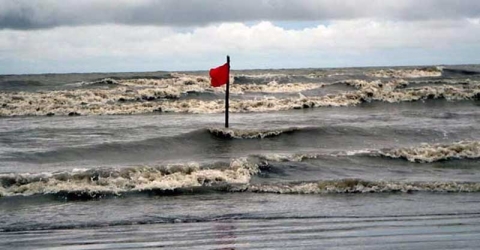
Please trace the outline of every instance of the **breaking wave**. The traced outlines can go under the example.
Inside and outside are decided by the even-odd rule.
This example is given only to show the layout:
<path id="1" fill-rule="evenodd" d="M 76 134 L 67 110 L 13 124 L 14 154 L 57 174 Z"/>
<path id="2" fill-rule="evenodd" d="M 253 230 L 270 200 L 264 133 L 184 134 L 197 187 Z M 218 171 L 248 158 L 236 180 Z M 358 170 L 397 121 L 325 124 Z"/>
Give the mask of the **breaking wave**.
<path id="1" fill-rule="evenodd" d="M 24 93 L 13 95 L 3 94 L 0 99 L 3 104 L 0 110 L 0 116 L 31 115 L 93 115 L 134 114 L 157 112 L 195 113 L 220 113 L 224 111 L 224 101 L 220 99 L 211 101 L 195 99 L 154 101 L 158 99 L 176 99 L 177 96 L 164 89 L 148 90 L 154 92 L 149 96 L 144 95 L 134 97 L 136 101 L 124 98 L 124 93 L 117 95 L 110 92 L 106 93 L 102 90 L 98 92 L 84 91 L 77 90 L 83 98 L 69 99 L 70 93 L 63 93 L 56 95 L 47 94 L 37 99 Z M 283 98 L 267 97 L 259 99 L 248 100 L 236 99 L 230 100 L 230 112 L 263 112 L 320 107 L 332 107 L 353 106 L 364 102 L 381 101 L 392 103 L 430 99 L 445 99 L 450 101 L 475 99 L 480 96 L 480 85 L 468 86 L 436 86 L 416 88 L 411 88 L 393 91 L 389 91 L 369 85 L 361 90 L 318 97 L 308 97 L 301 95 L 296 98 Z M 121 88 L 114 91 L 122 91 Z M 83 102 L 86 98 L 87 102 Z"/>
<path id="2" fill-rule="evenodd" d="M 32 174 L 28 173 L 20 174 L 13 173 L 0 175 L 0 196 L 30 195 L 39 194 L 65 194 L 77 196 L 95 197 L 106 195 L 120 195 L 127 192 L 133 192 L 157 190 L 165 191 L 186 188 L 192 188 L 205 186 L 210 187 L 220 185 L 247 184 L 252 176 L 258 171 L 258 167 L 244 159 L 235 159 L 229 163 L 206 166 L 201 166 L 195 163 L 180 165 L 156 166 L 145 166 L 117 169 L 78 169 L 71 171 Z"/>
<path id="3" fill-rule="evenodd" d="M 405 159 L 411 162 L 420 163 L 430 163 L 439 161 L 443 161 L 455 159 L 476 159 L 480 158 L 480 141 L 461 141 L 448 144 L 429 144 L 425 143 L 418 146 L 407 147 L 403 148 L 385 149 L 370 149 L 339 152 L 328 154 L 332 156 L 357 156 L 380 157 L 385 157 L 397 159 Z M 272 154 L 259 156 L 263 161 L 281 162 L 285 162 L 289 161 L 294 162 L 299 162 L 310 159 L 315 159 L 325 155 L 326 154 L 306 153 L 301 153 L 297 154 Z"/>
<path id="4" fill-rule="evenodd" d="M 119 83 L 119 81 L 111 78 L 104 78 L 102 79 L 101 79 L 93 81 L 84 81 L 68 84 L 66 85 L 77 86 L 84 86 L 103 85 L 118 85 Z"/>
<path id="5" fill-rule="evenodd" d="M 322 155 L 323 154 L 307 153 L 299 153 L 295 154 L 274 154 L 260 155 L 256 156 L 261 160 L 264 161 L 264 164 L 268 164 L 269 160 L 271 162 L 300 162 L 309 159 L 315 159 Z"/>
<path id="6" fill-rule="evenodd" d="M 198 188 L 206 188 L 233 191 L 239 191 L 294 194 L 396 192 L 411 192 L 415 191 L 436 192 L 480 192 L 480 183 L 448 182 L 420 182 L 376 181 L 354 179 L 326 180 L 304 183 L 293 182 L 285 183 L 254 184 L 250 183 L 252 177 L 263 171 L 268 171 L 269 162 L 300 162 L 311 159 L 326 157 L 384 157 L 405 159 L 412 162 L 423 163 L 428 163 L 453 159 L 465 159 L 480 158 L 480 141 L 466 142 L 462 141 L 449 144 L 424 144 L 414 147 L 391 149 L 370 149 L 342 152 L 333 152 L 320 154 L 312 153 L 255 155 L 245 158 L 234 159 L 229 162 L 220 162 L 201 165 L 197 163 L 119 168 L 77 169 L 70 171 L 39 173 L 16 173 L 0 174 L 0 196 L 26 196 L 38 194 L 49 194 L 65 196 L 76 198 L 81 197 L 89 198 L 110 195 L 120 195 L 133 192 L 174 192 Z M 267 131 L 252 130 L 238 131 L 223 129 L 209 129 L 209 133 L 218 133 L 223 138 L 236 138 L 247 139 L 268 137 L 296 131 L 299 128 L 289 128 Z"/>
<path id="7" fill-rule="evenodd" d="M 262 129 L 243 129 L 221 128 L 208 128 L 209 132 L 214 135 L 221 138 L 236 139 L 255 139 L 260 138 L 260 139 L 277 136 L 283 134 L 292 133 L 301 129 L 293 127 L 292 128 L 280 129 L 268 129 L 270 130 Z"/>
<path id="8" fill-rule="evenodd" d="M 140 167 L 121 169 L 82 169 L 66 172 L 31 174 L 0 174 L 0 197 L 40 195 L 56 195 L 71 199 L 99 198 L 112 195 L 116 196 L 129 193 L 148 192 L 162 192 L 160 193 L 193 191 L 208 188 L 218 191 L 270 193 L 283 194 L 320 194 L 353 193 L 438 192 L 480 192 L 480 183 L 446 181 L 416 182 L 390 181 L 384 180 L 376 181 L 357 179 L 345 179 L 302 182 L 290 182 L 259 184 L 250 184 L 250 178 L 261 170 L 257 165 L 242 159 L 232 160 L 229 166 L 218 166 L 211 168 L 203 168 L 195 164 L 191 164 L 162 167 Z"/>
<path id="9" fill-rule="evenodd" d="M 282 82 L 287 82 L 291 81 L 293 76 L 288 74 L 282 73 L 258 73 L 254 74 L 238 74 L 234 77 L 233 78 L 234 82 L 238 84 L 250 84 L 254 83 L 263 84 L 273 81 Z"/>
<path id="10" fill-rule="evenodd" d="M 401 158 L 406 159 L 411 162 L 429 163 L 438 161 L 454 159 L 463 159 L 468 158 L 472 159 L 476 158 L 480 158 L 480 142 L 476 141 L 462 141 L 451 144 L 424 144 L 420 146 L 404 148 L 385 150 L 379 151 L 380 155 L 393 158 Z"/>
<path id="11" fill-rule="evenodd" d="M 157 112 L 201 113 L 220 113 L 224 111 L 224 101 L 220 99 L 213 100 L 191 99 L 181 99 L 181 97 L 190 93 L 217 93 L 225 91 L 221 88 L 211 88 L 206 78 L 179 77 L 164 79 L 140 79 L 117 82 L 118 87 L 105 89 L 83 89 L 32 93 L 28 92 L 4 93 L 0 94 L 0 116 L 35 115 L 90 115 L 133 114 Z M 393 80 L 388 82 L 356 80 L 348 80 L 337 84 L 343 83 L 354 87 L 359 90 L 321 96 L 305 96 L 300 93 L 301 91 L 324 86 L 320 84 L 297 84 L 293 83 L 283 84 L 274 83 L 263 85 L 232 85 L 232 91 L 240 94 L 248 91 L 257 92 L 299 92 L 299 97 L 278 98 L 273 96 L 256 99 L 231 99 L 230 112 L 262 112 L 319 107 L 336 107 L 357 105 L 364 102 L 381 101 L 390 103 L 431 99 L 464 100 L 478 98 L 480 94 L 480 84 L 474 82 L 464 85 L 440 85 L 411 88 L 399 88 L 409 85 L 405 80 Z"/>
<path id="12" fill-rule="evenodd" d="M 225 91 L 225 87 L 215 88 L 211 87 L 207 77 L 175 75 L 175 78 L 119 80 L 107 78 L 93 82 L 83 83 L 81 85 L 113 85 L 113 87 L 105 88 L 82 89 L 39 92 L 13 92 L 0 94 L 0 116 L 53 115 L 86 115 L 119 114 L 132 114 L 156 112 L 179 112 L 204 113 L 221 112 L 219 106 L 223 103 L 221 97 Z M 232 85 L 230 89 L 232 94 L 240 95 L 246 93 L 298 93 L 302 91 L 323 87 L 323 84 L 309 83 L 294 83 L 280 84 L 273 81 L 265 84 Z M 204 93 L 218 95 L 219 100 L 207 101 L 197 99 L 183 100 L 178 99 L 194 93 Z M 177 102 L 168 102 L 168 100 L 178 100 Z M 218 109 L 211 110 L 214 105 Z"/>
<path id="13" fill-rule="evenodd" d="M 388 78 L 410 78 L 433 77 L 438 77 L 442 76 L 442 71 L 444 70 L 440 67 L 430 67 L 432 68 L 410 69 L 404 69 L 394 70 L 396 69 L 379 70 L 371 72 L 368 72 L 365 74 L 371 77 Z"/>
<path id="14" fill-rule="evenodd" d="M 343 179 L 341 180 L 335 180 L 301 183 L 293 183 L 249 185 L 236 189 L 236 191 L 266 193 L 289 194 L 321 194 L 344 193 L 386 193 L 401 192 L 405 193 L 410 192 L 480 192 L 480 183 L 468 183 L 446 182 L 403 182 L 381 181 L 371 181 L 356 179 Z"/>

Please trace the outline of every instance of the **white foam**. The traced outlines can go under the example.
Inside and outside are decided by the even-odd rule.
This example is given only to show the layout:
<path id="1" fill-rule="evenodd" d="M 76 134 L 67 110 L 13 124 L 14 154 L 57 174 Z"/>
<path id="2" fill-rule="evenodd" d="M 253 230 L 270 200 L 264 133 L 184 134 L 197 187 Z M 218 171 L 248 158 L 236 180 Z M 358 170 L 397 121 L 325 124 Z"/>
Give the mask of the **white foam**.
<path id="1" fill-rule="evenodd" d="M 126 192 L 152 190 L 171 190 L 203 186 L 211 186 L 219 184 L 245 184 L 249 182 L 252 175 L 258 173 L 258 165 L 248 162 L 245 158 L 231 160 L 230 165 L 222 169 L 214 168 L 202 168 L 199 164 L 194 163 L 179 165 L 171 165 L 163 167 L 155 167 L 147 166 L 122 169 L 92 169 L 84 171 L 77 171 L 57 173 L 51 173 L 50 175 L 28 174 L 12 174 L 0 176 L 0 178 L 7 179 L 9 184 L 3 186 L 0 190 L 1 195 L 6 196 L 21 195 L 44 194 L 55 194 L 60 192 L 89 194 L 93 196 L 99 194 L 120 194 Z"/>
<path id="2" fill-rule="evenodd" d="M 288 162 L 286 161 L 295 162 L 299 162 L 303 161 L 307 159 L 315 159 L 317 158 L 321 155 L 319 154 L 299 153 L 295 154 L 274 154 L 260 155 L 259 157 L 264 160 L 268 162 L 268 161 L 275 162 Z"/>
<path id="3" fill-rule="evenodd" d="M 289 133 L 298 130 L 298 128 L 273 129 L 268 130 L 256 129 L 243 129 L 223 128 L 208 128 L 209 132 L 217 136 L 229 138 L 242 139 L 253 139 L 258 138 L 262 139 L 268 137 L 277 136 L 284 133 Z"/>
<path id="4" fill-rule="evenodd" d="M 375 155 L 377 151 L 372 149 L 362 149 L 360 150 L 353 150 L 347 151 L 337 152 L 332 155 L 336 156 L 350 156 L 367 155 Z"/>
<path id="5" fill-rule="evenodd" d="M 428 163 L 445 160 L 456 159 L 475 159 L 480 158 L 480 141 L 461 141 L 448 144 L 422 144 L 418 146 L 392 149 L 384 149 L 380 150 L 376 149 L 367 149 L 337 152 L 329 155 L 334 156 L 354 156 L 363 155 L 376 157 L 383 156 L 393 158 L 404 158 L 411 162 Z M 282 162 L 287 161 L 298 162 L 310 159 L 315 159 L 326 154 L 308 153 L 300 153 L 296 154 L 276 154 L 260 155 L 259 157 L 265 161 Z"/>
<path id="6" fill-rule="evenodd" d="M 444 160 L 453 159 L 471 158 L 472 159 L 476 158 L 480 158 L 480 141 L 462 141 L 451 144 L 424 144 L 420 146 L 396 149 L 387 150 L 379 151 L 380 154 L 388 157 L 397 158 L 404 158 L 412 162 L 424 162 L 426 163 Z"/>
<path id="7" fill-rule="evenodd" d="M 446 182 L 404 182 L 382 181 L 367 181 L 355 179 L 345 179 L 341 180 L 336 180 L 293 184 L 289 183 L 279 184 L 248 185 L 237 191 L 244 191 L 266 193 L 289 194 L 319 194 L 342 193 L 375 193 L 398 192 L 404 192 L 402 193 L 412 192 L 480 192 L 480 183 L 468 183 Z"/>
<path id="8" fill-rule="evenodd" d="M 372 77 L 387 78 L 409 78 L 432 77 L 440 77 L 442 74 L 442 68 L 440 67 L 436 67 L 434 68 L 412 69 L 403 69 L 397 70 L 391 69 L 385 70 L 381 70 L 370 72 L 367 73 L 367 75 Z"/>
<path id="9" fill-rule="evenodd" d="M 242 84 L 238 85 L 232 84 L 231 87 L 232 93 L 258 92 L 267 93 L 293 93 L 320 88 L 325 86 L 325 84 L 311 83 L 290 83 L 280 84 L 275 81 L 272 81 L 266 84 Z"/>
<path id="10" fill-rule="evenodd" d="M 206 80 L 175 78 L 177 79 L 147 80 L 135 80 L 134 83 L 142 82 L 171 81 L 173 85 L 161 86 L 148 83 L 154 87 L 135 87 L 121 86 L 111 89 L 93 89 L 65 91 L 57 91 L 33 93 L 22 92 L 12 93 L 0 93 L 0 116 L 29 115 L 70 115 L 134 114 L 156 112 L 211 113 L 220 113 L 224 111 L 224 103 L 223 99 L 213 100 L 185 99 L 171 100 L 179 97 L 188 91 L 207 92 L 223 91 L 222 88 L 211 88 Z M 397 89 L 400 86 L 406 86 L 407 82 L 400 80 L 394 80 L 384 83 L 377 81 L 350 80 L 344 82 L 355 87 L 359 90 L 330 95 L 307 97 L 300 93 L 298 97 L 279 98 L 271 97 L 253 99 L 230 99 L 230 112 L 265 112 L 328 106 L 335 107 L 358 105 L 363 102 L 376 101 L 393 102 L 415 101 L 436 98 L 443 98 L 449 100 L 466 100 L 474 98 L 480 95 L 480 84 L 476 82 L 465 85 L 442 85 Z M 304 88 L 294 84 L 288 85 L 275 84 L 258 88 L 257 91 L 267 91 L 269 87 L 280 91 L 293 90 L 297 91 L 304 90 L 317 85 L 305 85 Z M 245 89 L 259 87 L 253 85 Z M 144 101 L 153 99 L 158 101 Z M 190 81 L 195 83 L 185 84 Z"/>
<path id="11" fill-rule="evenodd" d="M 256 79 L 270 79 L 283 78 L 287 78 L 291 76 L 292 75 L 277 73 L 265 73 L 263 74 L 237 74 L 236 77 L 246 77 Z"/>
<path id="12" fill-rule="evenodd" d="M 185 100 L 177 103 L 178 105 L 166 102 L 161 104 L 147 101 L 171 99 L 177 99 L 189 93 L 220 93 L 225 92 L 225 86 L 218 88 L 211 87 L 209 79 L 203 76 L 176 75 L 176 78 L 162 79 L 142 79 L 115 81 L 116 88 L 100 89 L 84 89 L 41 92 L 33 92 L 0 93 L 0 116 L 27 115 L 46 115 L 50 114 L 61 115 L 76 114 L 85 115 L 108 114 L 132 114 L 152 112 L 166 109 L 170 112 L 208 113 L 221 112 L 219 107 L 221 104 L 217 101 L 198 102 Z M 321 84 L 295 83 L 279 84 L 273 81 L 271 83 L 260 85 L 255 84 L 243 85 L 232 84 L 231 92 L 235 94 L 242 94 L 246 92 L 262 92 L 266 93 L 297 92 L 321 87 Z M 218 107 L 212 111 L 212 106 Z"/>

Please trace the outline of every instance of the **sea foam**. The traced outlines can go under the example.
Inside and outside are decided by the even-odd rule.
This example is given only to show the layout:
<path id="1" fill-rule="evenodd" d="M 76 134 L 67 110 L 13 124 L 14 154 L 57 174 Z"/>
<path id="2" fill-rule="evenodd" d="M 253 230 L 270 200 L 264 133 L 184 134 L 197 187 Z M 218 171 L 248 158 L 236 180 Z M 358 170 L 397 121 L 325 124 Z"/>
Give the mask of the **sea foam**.
<path id="1" fill-rule="evenodd" d="M 201 166 L 197 163 L 161 166 L 144 166 L 116 169 L 89 169 L 49 173 L 13 173 L 0 175 L 0 193 L 5 196 L 44 194 L 57 194 L 61 193 L 74 194 L 93 197 L 101 195 L 120 195 L 126 192 L 136 192 L 152 190 L 172 190 L 205 186 L 244 184 L 248 183 L 252 175 L 258 172 L 258 166 L 242 158 L 232 160 L 229 164 L 218 166 Z"/>
<path id="2" fill-rule="evenodd" d="M 379 151 L 380 154 L 387 157 L 396 158 L 403 158 L 409 161 L 414 162 L 428 163 L 437 161 L 453 159 L 469 159 L 480 158 L 480 142 L 476 141 L 462 141 L 454 143 L 450 144 L 425 144 L 418 146 L 404 148 L 384 150 Z"/>
<path id="3" fill-rule="evenodd" d="M 255 139 L 259 138 L 261 139 L 269 137 L 272 137 L 287 133 L 292 133 L 300 129 L 293 127 L 292 128 L 278 129 L 244 129 L 222 128 L 210 128 L 208 129 L 210 133 L 218 137 L 224 138 L 235 139 Z"/>
<path id="4" fill-rule="evenodd" d="M 224 89 L 210 87 L 206 78 L 189 76 L 171 79 L 149 80 L 143 79 L 123 81 L 119 82 L 115 88 L 101 89 L 83 89 L 42 92 L 26 92 L 0 93 L 0 116 L 53 115 L 96 115 L 135 114 L 157 112 L 197 113 L 220 113 L 224 111 L 224 100 L 220 98 L 215 100 L 207 100 L 199 98 L 180 98 L 191 93 L 221 93 Z M 261 98 L 248 99 L 232 97 L 230 101 L 230 112 L 265 112 L 318 107 L 332 107 L 353 106 L 365 102 L 379 101 L 392 103 L 430 99 L 444 99 L 452 101 L 473 99 L 480 97 L 480 83 L 474 81 L 461 85 L 438 85 L 404 88 L 409 84 L 404 80 L 395 79 L 387 82 L 378 81 L 350 80 L 334 83 L 350 85 L 358 89 L 340 93 L 321 96 L 302 96 L 301 91 L 326 86 L 321 84 L 311 84 L 289 83 L 285 84 L 271 83 L 263 85 L 232 85 L 233 93 L 240 95 L 248 91 L 255 92 L 275 93 L 288 91 L 299 93 L 298 97 L 287 97 L 265 96 Z"/>
<path id="5" fill-rule="evenodd" d="M 280 154 L 275 154 L 263 155 L 257 156 L 262 160 L 276 162 L 299 162 L 311 159 L 315 159 L 321 156 L 330 156 L 341 157 L 358 156 L 381 157 L 385 157 L 397 159 L 403 159 L 417 163 L 429 163 L 448 160 L 459 159 L 476 159 L 480 158 L 480 141 L 461 141 L 447 144 L 432 144 L 424 143 L 416 146 L 387 149 L 367 149 L 339 152 L 327 153 L 312 153 Z"/>
<path id="6" fill-rule="evenodd" d="M 401 192 L 405 193 L 410 192 L 480 192 L 480 183 L 474 183 L 442 182 L 406 182 L 384 181 L 369 181 L 357 179 L 342 179 L 340 180 L 334 180 L 314 182 L 300 183 L 263 184 L 245 186 L 237 189 L 237 191 L 248 192 L 268 193 L 287 194 L 320 194 L 343 193 L 384 193 Z"/>
<path id="7" fill-rule="evenodd" d="M 442 74 L 442 68 L 440 67 L 431 67 L 433 68 L 411 69 L 401 69 L 397 70 L 393 69 L 383 70 L 379 70 L 371 72 L 370 72 L 365 73 L 369 76 L 373 77 L 386 78 L 410 78 L 433 77 L 440 77 Z"/>

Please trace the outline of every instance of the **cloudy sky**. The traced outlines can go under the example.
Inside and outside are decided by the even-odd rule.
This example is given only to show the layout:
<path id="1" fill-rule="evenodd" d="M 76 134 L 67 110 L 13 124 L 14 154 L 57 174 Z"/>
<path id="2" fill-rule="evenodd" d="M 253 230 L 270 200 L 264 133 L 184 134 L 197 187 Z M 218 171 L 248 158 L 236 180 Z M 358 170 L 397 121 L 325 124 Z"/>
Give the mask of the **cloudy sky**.
<path id="1" fill-rule="evenodd" d="M 0 74 L 86 72 L 152 71 L 163 70 L 206 70 L 224 62 L 226 53 L 232 57 L 232 69 L 264 68 L 338 67 L 409 65 L 466 64 L 480 63 L 480 1 L 475 0 L 237 0 L 40 0 L 0 0 Z"/>

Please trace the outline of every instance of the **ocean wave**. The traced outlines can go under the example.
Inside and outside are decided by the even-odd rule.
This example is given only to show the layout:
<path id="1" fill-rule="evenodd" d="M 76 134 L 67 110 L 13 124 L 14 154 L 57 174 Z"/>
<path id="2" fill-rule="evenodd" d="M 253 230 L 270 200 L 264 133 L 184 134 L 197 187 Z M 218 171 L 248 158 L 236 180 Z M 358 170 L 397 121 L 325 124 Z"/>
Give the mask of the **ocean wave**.
<path id="1" fill-rule="evenodd" d="M 207 77 L 197 76 L 183 76 L 177 75 L 177 78 L 163 79 L 143 79 L 127 80 L 118 82 L 119 85 L 139 87 L 163 86 L 163 87 L 167 86 L 179 88 L 179 92 L 183 93 L 194 92 L 210 92 L 225 93 L 225 86 L 215 88 L 210 86 L 210 81 Z M 243 94 L 247 92 L 258 93 L 294 93 L 319 88 L 325 86 L 324 84 L 314 83 L 297 83 L 293 82 L 285 83 L 278 83 L 275 79 L 264 84 L 258 84 L 254 83 L 246 84 L 235 84 L 234 78 L 231 78 L 230 93 L 235 94 Z"/>
<path id="2" fill-rule="evenodd" d="M 280 154 L 276 153 L 278 154 L 273 154 L 259 155 L 255 156 L 258 157 L 262 162 L 263 160 L 263 164 L 268 164 L 268 162 L 301 162 L 308 159 L 315 159 L 325 154 L 306 153 L 286 154 Z"/>
<path id="3" fill-rule="evenodd" d="M 336 83 L 343 83 L 354 87 L 358 89 L 370 92 L 384 92 L 384 93 L 393 91 L 394 90 L 401 87 L 405 87 L 409 85 L 409 81 L 407 81 L 403 79 L 395 79 L 387 82 L 379 81 L 381 80 L 370 81 L 354 79 L 350 79 L 352 80 L 341 81 Z"/>
<path id="4" fill-rule="evenodd" d="M 401 192 L 405 193 L 412 192 L 480 192 L 480 183 L 437 182 L 406 182 L 384 181 L 371 181 L 356 179 L 342 179 L 340 180 L 333 180 L 313 182 L 299 183 L 264 184 L 255 185 L 253 184 L 235 188 L 231 191 L 246 192 L 271 193 L 284 194 L 324 194 L 347 193 L 390 193 Z"/>
<path id="5" fill-rule="evenodd" d="M 203 188 L 213 189 L 218 188 L 229 191 L 239 191 L 296 194 L 395 192 L 410 192 L 414 191 L 437 192 L 480 192 L 480 183 L 431 182 L 370 181 L 355 179 L 333 180 L 326 180 L 304 183 L 258 184 L 250 183 L 252 177 L 264 171 L 269 171 L 270 162 L 299 162 L 326 157 L 378 157 L 403 158 L 413 162 L 426 163 L 443 160 L 469 158 L 480 158 L 480 142 L 458 142 L 446 145 L 434 144 L 427 144 L 415 147 L 394 149 L 370 149 L 340 152 L 281 154 L 253 155 L 246 158 L 233 159 L 229 162 L 220 162 L 201 165 L 197 163 L 151 166 L 142 166 L 123 168 L 110 168 L 76 169 L 70 171 L 39 173 L 16 173 L 0 174 L 0 197 L 40 195 L 46 195 L 50 194 L 64 197 L 83 198 L 92 198 L 136 192 L 179 192 L 183 190 Z M 264 134 L 241 131 L 228 135 L 240 138 L 263 138 Z M 272 132 L 286 133 L 297 130 L 296 128 L 267 131 Z M 222 134 L 229 132 L 220 130 Z"/>
<path id="6" fill-rule="evenodd" d="M 386 78 L 410 78 L 433 77 L 438 77 L 442 76 L 442 70 L 444 70 L 440 67 L 430 67 L 432 68 L 410 69 L 401 69 L 397 70 L 393 69 L 383 70 L 379 70 L 371 72 L 367 72 L 366 75 L 371 77 Z"/>
<path id="7" fill-rule="evenodd" d="M 444 67 L 443 72 L 449 75 L 479 75 L 480 73 L 479 71 L 470 69 L 466 69 L 450 68 L 445 68 Z"/>
<path id="8" fill-rule="evenodd" d="M 225 86 L 218 88 L 211 87 L 208 78 L 200 76 L 173 75 L 176 77 L 161 79 L 144 79 L 116 80 L 108 78 L 92 82 L 81 84 L 98 85 L 108 84 L 115 86 L 111 88 L 101 88 L 38 92 L 22 92 L 0 93 L 0 116 L 73 115 L 123 114 L 132 114 L 156 112 L 165 110 L 171 112 L 213 113 L 221 110 L 203 112 L 199 109 L 191 110 L 192 105 L 204 106 L 200 99 L 196 104 L 194 100 L 183 100 L 176 106 L 166 102 L 160 104 L 154 102 L 179 99 L 184 96 L 195 93 L 212 93 L 221 96 L 225 91 Z M 323 84 L 309 83 L 292 83 L 280 84 L 273 81 L 266 84 L 232 85 L 229 91 L 233 94 L 240 95 L 246 93 L 295 93 L 307 90 L 323 87 Z M 214 103 L 218 104 L 219 100 L 204 103 L 210 108 Z"/>
<path id="9" fill-rule="evenodd" d="M 252 175 L 258 173 L 258 166 L 245 158 L 231 160 L 229 164 L 202 166 L 196 163 L 179 165 L 157 166 L 145 166 L 117 169 L 80 169 L 69 171 L 50 173 L 13 173 L 0 175 L 0 190 L 1 196 L 7 196 L 43 194 L 71 194 L 79 196 L 94 197 L 105 195 L 120 195 L 127 192 L 137 192 L 155 190 L 165 191 L 188 188 L 203 187 L 210 187 L 218 185 L 226 185 L 245 184 L 249 182 Z"/>
<path id="10" fill-rule="evenodd" d="M 83 86 L 102 85 L 118 85 L 119 81 L 111 78 L 105 78 L 101 79 L 92 81 L 83 81 L 67 84 L 67 86 Z"/>
<path id="11" fill-rule="evenodd" d="M 360 89 L 356 94 L 359 95 L 360 99 L 367 101 L 383 101 L 392 103 L 410 101 L 415 101 L 429 99 L 444 99 L 452 101 L 457 100 L 466 100 L 476 98 L 480 95 L 480 86 L 477 82 L 467 85 L 454 86 L 450 85 L 429 86 L 405 88 L 403 89 L 396 89 L 400 86 L 406 86 L 408 83 L 403 80 L 396 80 L 385 83 L 377 81 L 350 80 L 352 81 L 346 81 L 347 84 L 354 86 Z"/>
<path id="12" fill-rule="evenodd" d="M 292 128 L 278 129 L 244 129 L 222 128 L 208 128 L 208 131 L 212 134 L 218 137 L 232 139 L 255 139 L 259 138 L 261 139 L 269 137 L 272 137 L 287 133 L 292 133 L 300 129 L 293 127 Z"/>
<path id="13" fill-rule="evenodd" d="M 448 144 L 430 144 L 426 143 L 416 146 L 402 148 L 384 149 L 368 149 L 345 151 L 326 153 L 307 153 L 285 154 L 278 154 L 258 155 L 259 159 L 268 162 L 299 162 L 311 159 L 316 159 L 323 156 L 345 157 L 354 156 L 381 157 L 385 157 L 397 159 L 405 159 L 411 162 L 420 163 L 429 163 L 448 160 L 459 159 L 476 159 L 480 158 L 480 141 L 461 141 Z"/>
<path id="14" fill-rule="evenodd" d="M 131 89 L 125 85 L 111 89 L 91 89 L 34 93 L 21 92 L 0 94 L 0 116 L 31 115 L 86 115 L 133 114 L 157 112 L 200 113 L 220 113 L 224 111 L 224 103 L 222 99 L 212 100 L 190 99 L 179 99 L 180 96 L 190 91 L 197 92 L 209 92 L 200 88 L 180 87 L 169 85 L 165 87 L 139 88 Z M 357 105 L 364 102 L 380 101 L 392 103 L 430 99 L 465 100 L 479 98 L 480 94 L 480 85 L 476 82 L 466 85 L 445 85 L 398 89 L 399 86 L 406 86 L 407 82 L 400 80 L 394 80 L 386 83 L 379 81 L 350 80 L 342 82 L 355 87 L 359 90 L 321 96 L 314 96 L 306 97 L 300 93 L 298 97 L 279 98 L 270 96 L 262 98 L 248 99 L 230 99 L 230 112 L 263 112 L 320 107 L 337 107 Z M 182 79 L 182 86 L 190 86 Z M 293 89 L 299 90 L 296 85 L 291 85 Z M 282 84 L 274 84 L 277 88 Z M 171 79 L 165 79 L 169 81 L 176 81 Z"/>
<path id="15" fill-rule="evenodd" d="M 325 84 L 311 83 L 287 83 L 281 84 L 275 81 L 272 81 L 266 84 L 256 84 L 240 85 L 236 85 L 232 84 L 231 89 L 232 93 L 238 93 L 242 94 L 247 92 L 251 92 L 256 93 L 256 92 L 263 93 L 296 93 L 304 91 L 309 90 L 320 88 L 325 86 Z"/>
<path id="16" fill-rule="evenodd" d="M 404 148 L 382 150 L 378 152 L 382 156 L 394 158 L 401 158 L 406 159 L 411 162 L 428 163 L 445 160 L 456 159 L 463 159 L 468 158 L 472 159 L 476 158 L 480 158 L 480 142 L 476 141 L 462 141 L 451 144 L 424 144 L 420 146 Z"/>
<path id="17" fill-rule="evenodd" d="M 258 74 L 237 74 L 232 78 L 233 82 L 240 84 L 256 84 L 254 83 L 264 84 L 273 81 L 279 81 L 283 82 L 292 80 L 292 75 L 279 73 L 266 73 L 262 74 L 256 73 Z"/>
<path id="18" fill-rule="evenodd" d="M 30 80 L 4 80 L 0 78 L 0 91 L 18 91 L 22 89 L 28 88 L 33 89 L 38 88 L 45 87 L 45 84 L 40 81 Z"/>
<path id="19" fill-rule="evenodd" d="M 242 113 L 243 112 L 265 112 L 312 108 L 317 107 L 337 107 L 354 106 L 365 102 L 380 101 L 392 103 L 416 101 L 428 99 L 445 99 L 450 101 L 467 100 L 477 98 L 480 94 L 480 85 L 473 86 L 462 86 L 458 87 L 452 86 L 439 86 L 405 89 L 393 91 L 385 91 L 379 88 L 367 88 L 356 91 L 337 94 L 331 94 L 319 97 L 307 97 L 300 94 L 299 97 L 282 98 L 268 97 L 250 100 L 240 99 L 231 99 L 229 108 L 230 112 Z M 190 99 L 188 100 L 179 100 L 160 102 L 144 102 L 136 103 L 108 104 L 94 109 L 78 110 L 84 114 L 132 114 L 156 112 L 195 113 L 222 113 L 224 110 L 224 100 L 216 100 L 208 101 L 196 99 Z M 63 114 L 72 112 L 68 109 L 59 109 Z"/>
<path id="20" fill-rule="evenodd" d="M 89 89 L 65 91 L 57 91 L 33 93 L 23 92 L 0 94 L 0 103 L 2 103 L 0 110 L 0 116 L 27 115 L 55 115 L 82 114 L 101 114 L 103 108 L 130 101 L 144 101 L 165 98 L 178 98 L 181 94 L 173 88 L 162 88 L 146 89 L 130 90 L 124 87 L 111 89 Z"/>

